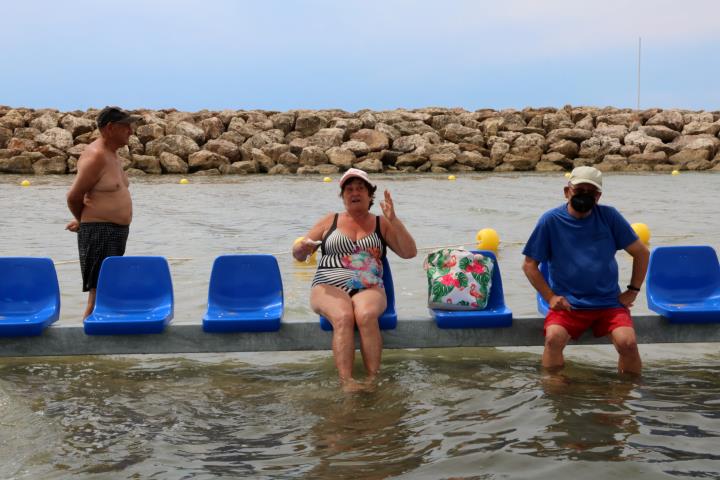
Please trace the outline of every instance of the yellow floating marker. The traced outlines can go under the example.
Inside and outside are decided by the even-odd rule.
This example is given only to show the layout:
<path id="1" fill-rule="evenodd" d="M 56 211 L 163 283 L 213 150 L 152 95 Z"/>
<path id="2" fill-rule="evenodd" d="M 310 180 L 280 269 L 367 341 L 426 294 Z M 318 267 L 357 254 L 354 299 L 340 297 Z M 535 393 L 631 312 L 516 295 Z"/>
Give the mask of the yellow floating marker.
<path id="1" fill-rule="evenodd" d="M 571 173 L 569 172 L 565 172 L 564 176 L 567 178 L 569 178 L 571 175 Z"/>
<path id="2" fill-rule="evenodd" d="M 332 182 L 332 178 L 327 176 L 323 178 L 323 182 L 327 183 Z"/>
<path id="3" fill-rule="evenodd" d="M 645 245 L 649 245 L 651 234 L 649 227 L 643 223 L 632 223 L 631 226 L 640 239 Z"/>
<path id="4" fill-rule="evenodd" d="M 674 175 L 678 175 L 680 174 L 679 170 L 672 170 L 671 174 Z"/>
<path id="5" fill-rule="evenodd" d="M 189 184 L 190 183 L 188 179 L 184 178 L 183 178 L 181 179 L 180 179 L 179 183 L 185 185 L 185 184 Z"/>
<path id="6" fill-rule="evenodd" d="M 302 261 L 295 259 L 295 263 L 298 264 L 302 265 L 307 264 L 315 265 L 317 262 L 317 257 L 316 255 L 317 251 L 315 251 L 304 261 Z M 293 246 L 302 241 L 306 237 L 302 236 L 296 238 L 293 243 Z"/>
<path id="7" fill-rule="evenodd" d="M 30 186 L 32 184 L 26 178 L 24 181 L 23 179 L 21 183 L 20 184 L 21 186 L 26 187 Z"/>
<path id="8" fill-rule="evenodd" d="M 477 248 L 481 250 L 489 250 L 497 253 L 498 247 L 499 249 L 500 239 L 498 233 L 494 229 L 490 228 L 485 228 L 477 232 L 476 237 L 477 244 Z"/>
<path id="9" fill-rule="evenodd" d="M 454 175 L 449 175 L 448 178 L 448 180 L 452 181 L 456 180 L 456 176 Z"/>

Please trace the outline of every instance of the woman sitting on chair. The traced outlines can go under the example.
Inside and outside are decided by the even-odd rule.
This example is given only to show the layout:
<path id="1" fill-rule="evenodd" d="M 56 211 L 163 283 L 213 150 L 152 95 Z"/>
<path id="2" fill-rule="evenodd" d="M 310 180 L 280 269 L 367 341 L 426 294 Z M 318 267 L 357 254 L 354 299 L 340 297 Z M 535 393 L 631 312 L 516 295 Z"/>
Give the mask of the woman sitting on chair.
<path id="1" fill-rule="evenodd" d="M 323 217 L 293 249 L 293 256 L 298 260 L 304 260 L 320 247 L 322 253 L 312 285 L 310 300 L 312 309 L 329 320 L 333 327 L 332 349 L 340 380 L 346 388 L 351 388 L 354 383 L 352 376 L 355 349 L 354 328 L 358 328 L 363 361 L 369 380 L 374 379 L 380 368 L 382 341 L 378 320 L 386 308 L 387 302 L 383 284 L 382 262 L 388 245 L 399 257 L 409 259 L 417 254 L 415 241 L 395 213 L 392 199 L 387 189 L 381 202 L 382 216 L 375 216 L 369 212 L 377 187 L 371 183 L 366 172 L 351 167 L 341 178 L 340 185 L 345 211 L 341 213 L 330 213 Z"/>

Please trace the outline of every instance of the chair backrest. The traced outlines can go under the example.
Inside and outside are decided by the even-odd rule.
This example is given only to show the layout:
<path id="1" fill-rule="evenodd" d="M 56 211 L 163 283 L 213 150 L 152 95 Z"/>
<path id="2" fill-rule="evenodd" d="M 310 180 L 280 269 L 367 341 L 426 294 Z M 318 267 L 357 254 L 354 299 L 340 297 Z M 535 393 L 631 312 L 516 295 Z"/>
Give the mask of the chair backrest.
<path id="1" fill-rule="evenodd" d="M 275 304 L 283 302 L 283 288 L 281 276 L 277 260 L 273 255 L 263 254 L 245 254 L 241 255 L 223 255 L 216 258 L 213 264 L 209 286 L 208 303 L 222 305 L 227 308 L 239 310 L 256 308 Z"/>
<path id="2" fill-rule="evenodd" d="M 495 255 L 492 251 L 486 250 L 473 250 L 473 253 L 479 253 L 491 259 L 493 263 L 493 270 L 491 282 L 490 295 L 487 304 L 486 309 L 493 309 L 505 307 L 504 294 L 502 280 L 499 264 Z"/>
<path id="3" fill-rule="evenodd" d="M 674 303 L 685 303 L 699 300 L 720 292 L 720 264 L 715 250 L 709 246 L 670 246 L 666 247 L 655 247 L 651 253 L 648 271 L 646 290 L 648 297 L 653 297 Z"/>
<path id="4" fill-rule="evenodd" d="M 543 315 L 547 315 L 549 309 L 549 305 L 545 299 L 541 296 L 539 292 L 536 292 L 536 296 L 537 308 L 538 312 Z M 544 279 L 548 285 L 550 285 L 549 272 L 549 267 L 546 261 L 539 264 L 539 269 Z"/>
<path id="5" fill-rule="evenodd" d="M 387 307 L 385 313 L 395 313 L 395 299 L 394 284 L 391 271 L 387 257 L 383 257 L 383 280 L 384 286 L 387 302 Z"/>
<path id="6" fill-rule="evenodd" d="M 173 306 L 174 302 L 172 283 L 168 262 L 165 257 L 155 256 L 124 256 L 122 257 L 108 257 L 103 261 L 99 275 L 95 311 L 99 313 L 106 311 L 125 311 L 129 312 L 140 311 L 161 306 Z"/>
<path id="7" fill-rule="evenodd" d="M 52 304 L 56 309 L 60 309 L 60 294 L 57 276 L 53 261 L 49 258 L 23 257 L 0 257 L 0 315 L 6 314 L 28 314 L 44 308 Z"/>

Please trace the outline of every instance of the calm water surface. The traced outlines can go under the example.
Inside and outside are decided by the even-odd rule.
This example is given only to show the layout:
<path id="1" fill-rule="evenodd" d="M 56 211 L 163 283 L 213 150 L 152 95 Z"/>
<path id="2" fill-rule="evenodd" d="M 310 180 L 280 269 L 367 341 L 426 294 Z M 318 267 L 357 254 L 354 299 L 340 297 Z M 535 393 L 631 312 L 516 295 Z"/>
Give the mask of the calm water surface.
<path id="1" fill-rule="evenodd" d="M 345 395 L 338 389 L 331 357 L 326 352 L 214 355 L 0 359 L 0 478 L 297 478 L 602 478 L 621 475 L 636 478 L 720 478 L 720 354 L 716 345 L 640 346 L 646 368 L 642 379 L 625 379 L 615 375 L 615 353 L 604 347 L 570 347 L 569 364 L 560 377 L 547 378 L 538 370 L 539 349 L 457 349 L 385 352 L 381 382 L 373 391 Z M 178 185 L 174 176 L 132 180 L 135 213 L 127 254 L 158 254 L 170 257 L 176 298 L 176 322 L 199 322 L 204 311 L 210 267 L 215 256 L 227 253 L 278 253 L 286 295 L 285 322 L 312 318 L 307 302 L 313 267 L 293 263 L 288 252 L 291 243 L 322 215 L 342 207 L 336 183 L 326 185 L 317 178 L 275 177 L 193 178 L 192 185 Z M 440 176 L 377 176 L 379 186 L 392 192 L 398 213 L 422 247 L 470 244 L 480 228 L 496 228 L 503 242 L 499 255 L 507 302 L 516 316 L 534 316 L 534 294 L 520 270 L 522 245 L 542 212 L 562 202 L 562 175 L 468 175 L 451 182 Z M 63 198 L 72 177 L 37 177 L 30 188 L 19 188 L 19 177 L 4 176 L 0 178 L 0 243 L 4 255 L 50 256 L 56 261 L 62 289 L 62 323 L 79 323 L 86 295 L 82 294 L 75 235 L 62 230 L 69 217 Z M 617 206 L 630 222 L 648 223 L 653 235 L 652 245 L 707 244 L 719 249 L 720 227 L 715 202 L 720 174 L 606 175 L 603 202 Z M 400 317 L 426 317 L 422 253 L 413 261 L 391 257 Z M 629 278 L 630 260 L 622 251 L 618 256 L 622 282 Z M 634 312 L 648 312 L 642 295 Z"/>

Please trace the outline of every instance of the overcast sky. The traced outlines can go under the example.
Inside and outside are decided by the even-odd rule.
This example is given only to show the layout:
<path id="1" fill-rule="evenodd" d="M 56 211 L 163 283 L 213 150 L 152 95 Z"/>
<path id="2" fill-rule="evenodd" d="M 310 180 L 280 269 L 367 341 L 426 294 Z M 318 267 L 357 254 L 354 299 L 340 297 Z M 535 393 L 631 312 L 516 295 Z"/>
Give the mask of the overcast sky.
<path id="1" fill-rule="evenodd" d="M 128 108 L 175 108 L 186 110 L 237 108 L 280 110 L 299 108 L 385 109 L 436 106 L 495 109 L 573 105 L 636 107 L 637 98 L 638 37 L 642 37 L 641 108 L 654 107 L 720 110 L 720 0 L 614 0 L 592 1 L 549 0 L 461 1 L 324 0 L 308 1 L 155 0 L 93 1 L 24 0 L 3 3 L 0 33 L 0 104 L 69 110 L 116 104 Z"/>

